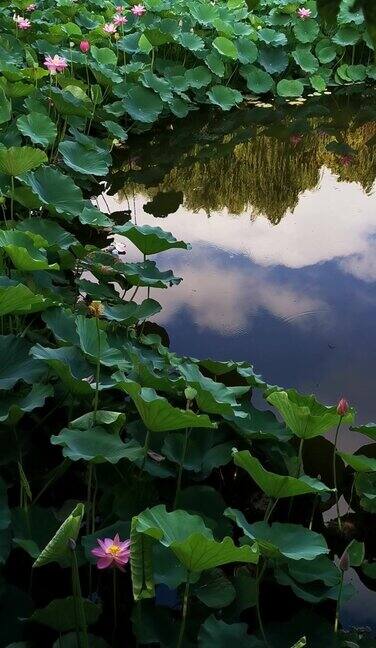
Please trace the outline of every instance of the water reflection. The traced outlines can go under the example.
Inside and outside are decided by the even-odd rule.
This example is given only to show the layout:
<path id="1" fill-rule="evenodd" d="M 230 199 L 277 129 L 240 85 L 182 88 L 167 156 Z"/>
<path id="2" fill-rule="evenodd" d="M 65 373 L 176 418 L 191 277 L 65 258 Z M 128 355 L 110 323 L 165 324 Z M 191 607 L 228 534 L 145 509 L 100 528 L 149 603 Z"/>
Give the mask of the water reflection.
<path id="1" fill-rule="evenodd" d="M 131 207 L 139 224 L 159 224 L 193 245 L 192 251 L 163 253 L 158 261 L 161 269 L 171 268 L 185 279 L 181 285 L 154 295 L 164 307 L 157 321 L 167 327 L 173 349 L 182 354 L 251 361 L 270 382 L 316 392 L 324 402 L 334 402 L 343 393 L 358 407 L 362 422 L 375 417 L 373 394 L 371 390 L 376 362 L 376 341 L 374 336 L 376 263 L 374 249 L 376 230 L 376 198 L 373 190 L 376 173 L 376 103 L 356 102 L 350 106 L 346 97 L 342 106 L 313 104 L 296 113 L 282 109 L 243 111 L 208 124 L 201 116 L 190 130 L 186 125 L 132 143 L 126 160 L 119 155 L 117 170 L 112 179 L 110 193 L 119 194 L 107 198 L 111 211 Z M 348 435 L 343 445 L 350 450 L 359 444 L 355 435 Z M 137 251 L 128 245 L 128 260 L 139 258 Z M 161 224 L 152 214 L 165 217 Z"/>

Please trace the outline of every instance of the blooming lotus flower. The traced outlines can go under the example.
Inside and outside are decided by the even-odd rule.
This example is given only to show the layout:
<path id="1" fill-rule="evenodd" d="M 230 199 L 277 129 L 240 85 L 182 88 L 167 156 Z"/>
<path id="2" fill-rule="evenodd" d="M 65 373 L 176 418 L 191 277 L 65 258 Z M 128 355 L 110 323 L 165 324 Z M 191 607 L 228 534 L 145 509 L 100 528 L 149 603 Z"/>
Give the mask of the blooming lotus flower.
<path id="1" fill-rule="evenodd" d="M 349 409 L 349 405 L 348 401 L 344 398 L 341 398 L 337 406 L 337 413 L 341 416 L 342 416 L 346 415 Z"/>
<path id="2" fill-rule="evenodd" d="M 116 33 L 116 25 L 113 23 L 106 23 L 103 27 L 103 31 L 106 33 L 111 35 Z"/>
<path id="3" fill-rule="evenodd" d="M 17 21 L 17 25 L 19 29 L 25 30 L 30 28 L 31 26 L 31 21 L 25 18 L 21 18 L 21 19 Z"/>
<path id="4" fill-rule="evenodd" d="M 44 66 L 49 70 L 50 74 L 55 74 L 64 71 L 68 66 L 67 60 L 63 57 L 56 55 L 52 57 L 48 55 L 45 57 Z"/>
<path id="5" fill-rule="evenodd" d="M 297 13 L 298 13 L 298 17 L 302 20 L 305 20 L 311 17 L 312 13 L 310 9 L 306 8 L 300 8 Z"/>
<path id="6" fill-rule="evenodd" d="M 92 555 L 98 558 L 97 565 L 97 569 L 105 569 L 111 567 L 116 567 L 122 571 L 125 571 L 123 566 L 127 564 L 130 558 L 130 547 L 131 541 L 129 540 L 121 541 L 117 533 L 114 538 L 106 538 L 103 540 L 98 538 L 97 541 L 99 546 L 91 550 Z"/>
<path id="7" fill-rule="evenodd" d="M 347 167 L 351 165 L 353 161 L 353 157 L 350 155 L 342 155 L 340 159 L 343 166 Z"/>
<path id="8" fill-rule="evenodd" d="M 26 7 L 26 11 L 31 12 L 35 11 L 36 7 L 36 4 L 32 3 L 30 4 Z"/>
<path id="9" fill-rule="evenodd" d="M 87 40 L 83 40 L 82 42 L 81 40 L 79 47 L 82 53 L 88 53 L 90 49 L 90 42 Z"/>
<path id="10" fill-rule="evenodd" d="M 126 17 L 121 15 L 116 14 L 113 20 L 113 22 L 116 27 L 121 26 L 127 23 L 128 22 Z"/>
<path id="11" fill-rule="evenodd" d="M 134 15 L 139 17 L 145 14 L 146 12 L 146 8 L 141 4 L 136 4 L 138 5 L 134 5 L 131 10 L 133 14 Z"/>

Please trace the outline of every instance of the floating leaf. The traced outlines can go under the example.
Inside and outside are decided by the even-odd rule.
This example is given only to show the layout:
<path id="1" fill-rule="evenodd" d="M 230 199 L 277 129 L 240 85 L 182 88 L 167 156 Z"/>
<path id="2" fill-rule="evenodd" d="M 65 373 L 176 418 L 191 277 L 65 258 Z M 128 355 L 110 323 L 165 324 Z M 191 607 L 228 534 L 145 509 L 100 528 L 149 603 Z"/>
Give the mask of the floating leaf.
<path id="1" fill-rule="evenodd" d="M 301 97 L 304 91 L 304 87 L 302 82 L 298 80 L 286 79 L 282 79 L 277 85 L 277 92 L 279 96 L 284 97 Z"/>
<path id="2" fill-rule="evenodd" d="M 59 151 L 61 154 L 66 165 L 81 174 L 88 175 L 102 176 L 108 173 L 111 157 L 108 151 L 91 149 L 77 142 L 65 140 L 59 144 Z"/>

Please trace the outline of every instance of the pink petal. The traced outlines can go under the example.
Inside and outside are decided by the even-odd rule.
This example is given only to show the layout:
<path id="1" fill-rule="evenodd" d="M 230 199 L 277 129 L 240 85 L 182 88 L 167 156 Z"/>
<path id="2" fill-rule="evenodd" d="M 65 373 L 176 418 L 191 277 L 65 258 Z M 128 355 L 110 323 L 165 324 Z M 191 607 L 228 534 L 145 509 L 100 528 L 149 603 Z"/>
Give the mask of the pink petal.
<path id="1" fill-rule="evenodd" d="M 107 557 L 105 558 L 100 558 L 97 563 L 97 568 L 100 569 L 105 569 L 111 566 L 113 561 L 112 557 Z"/>
<path id="2" fill-rule="evenodd" d="M 114 538 L 113 540 L 113 544 L 118 545 L 120 544 L 120 538 L 118 533 L 117 533 Z"/>
<path id="3" fill-rule="evenodd" d="M 101 548 L 95 548 L 91 550 L 91 554 L 97 557 L 107 557 L 107 555 L 105 551 Z"/>
<path id="4" fill-rule="evenodd" d="M 106 550 L 106 546 L 103 540 L 98 538 L 97 541 L 100 546 L 104 551 Z"/>

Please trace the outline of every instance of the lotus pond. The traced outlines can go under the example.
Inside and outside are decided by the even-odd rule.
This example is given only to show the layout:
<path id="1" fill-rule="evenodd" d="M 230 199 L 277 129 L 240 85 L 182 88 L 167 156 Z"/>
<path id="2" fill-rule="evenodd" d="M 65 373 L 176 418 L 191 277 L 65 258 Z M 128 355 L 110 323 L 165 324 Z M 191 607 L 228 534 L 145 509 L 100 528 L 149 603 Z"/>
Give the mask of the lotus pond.
<path id="1" fill-rule="evenodd" d="M 0 359 L 0 648 L 97 648 L 135 646 L 222 648 L 235 640 L 240 648 L 375 648 L 376 621 L 376 426 L 373 397 L 375 264 L 373 256 L 376 166 L 375 5 L 368 0 L 324 0 L 302 2 L 229 0 L 225 2 L 150 0 L 143 5 L 45 0 L 30 4 L 20 1 L 0 5 Z"/>

